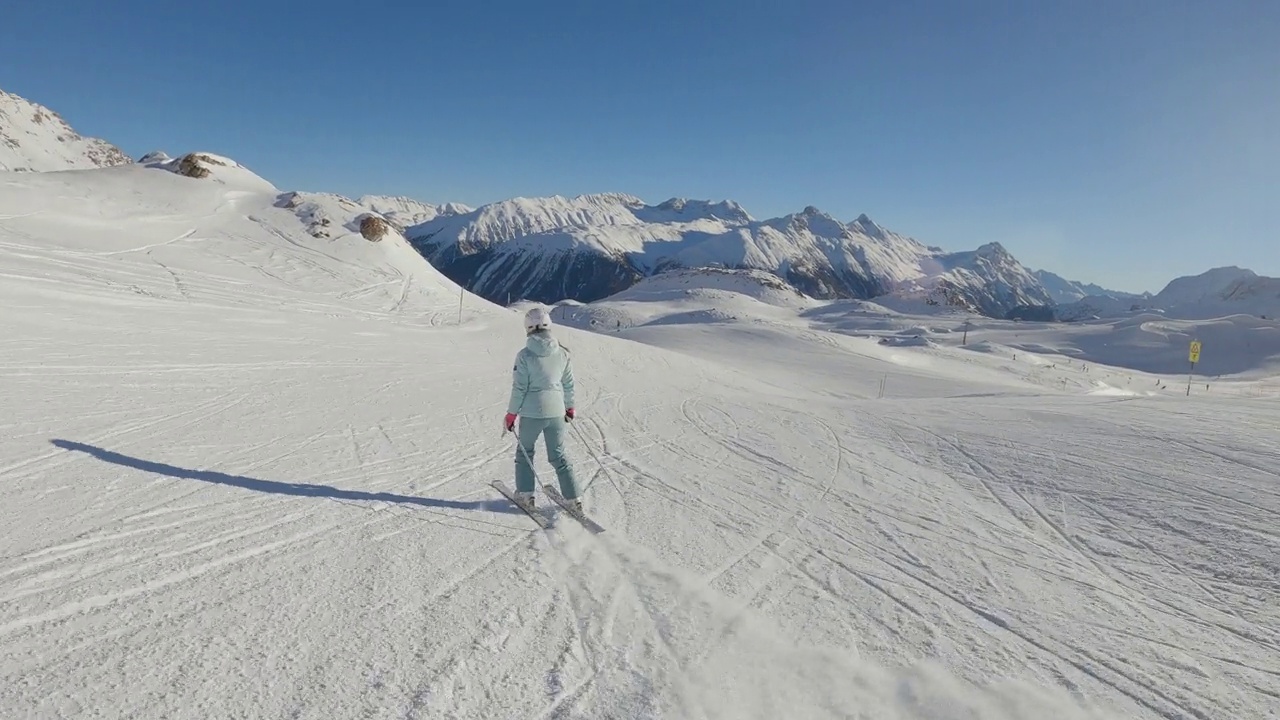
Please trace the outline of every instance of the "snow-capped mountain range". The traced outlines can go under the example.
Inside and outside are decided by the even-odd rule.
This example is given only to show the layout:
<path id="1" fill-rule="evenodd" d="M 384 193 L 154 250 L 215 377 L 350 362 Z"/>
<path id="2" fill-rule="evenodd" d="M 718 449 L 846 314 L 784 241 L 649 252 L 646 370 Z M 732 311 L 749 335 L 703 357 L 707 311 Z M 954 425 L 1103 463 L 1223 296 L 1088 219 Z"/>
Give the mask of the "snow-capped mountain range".
<path id="1" fill-rule="evenodd" d="M 1150 299 L 1151 293 L 1138 294 L 1112 290 L 1104 288 L 1095 284 L 1069 280 L 1047 270 L 1038 270 L 1033 273 L 1056 304 L 1061 305 L 1073 303 L 1088 297 L 1098 296 L 1111 297 L 1119 299 Z"/>
<path id="2" fill-rule="evenodd" d="M 34 172 L 105 167 L 132 163 L 131 159 L 118 148 L 101 139 L 83 137 L 76 132 L 54 111 L 16 95 L 0 90 L 0 171 L 17 171 Z"/>
<path id="3" fill-rule="evenodd" d="M 357 203 L 378 213 L 401 230 L 441 217 L 446 217 L 472 212 L 471 207 L 457 203 L 447 203 L 443 205 L 434 205 L 406 197 L 394 196 L 365 195 L 357 199 Z"/>
<path id="4" fill-rule="evenodd" d="M 404 236 L 447 277 L 491 301 L 588 302 L 616 295 L 644 278 L 675 269 L 714 268 L 768 273 L 813 299 L 892 298 L 900 306 L 941 312 L 956 311 L 1003 317 L 1075 320 L 1155 309 L 1179 316 L 1200 317 L 1221 313 L 1280 314 L 1280 281 L 1237 268 L 1221 268 L 1193 278 L 1179 278 L 1158 295 L 1122 293 L 1066 279 L 1045 270 L 1030 271 L 997 242 L 970 251 L 948 252 L 883 228 L 864 214 L 848 223 L 812 207 L 778 218 L 758 220 L 737 203 L 674 198 L 653 206 L 633 195 L 610 193 L 566 197 L 516 198 L 474 208 L 455 203 L 436 205 L 404 197 L 367 195 L 355 200 L 327 193 L 281 193 L 278 207 L 292 209 L 314 238 L 332 238 L 345 232 L 358 232 L 372 238 L 388 232 Z M 104 140 L 82 137 L 52 110 L 0 89 L 0 171 L 38 172 L 100 168 L 134 163 L 120 149 Z M 175 159 L 158 151 L 142 158 L 138 163 L 196 177 L 218 177 L 245 169 L 233 160 L 206 153 L 191 153 Z"/>
<path id="5" fill-rule="evenodd" d="M 407 229 L 406 234 L 441 271 L 474 292 L 497 302 L 520 298 L 552 303 L 566 298 L 588 302 L 620 292 L 642 278 L 674 268 L 714 267 L 763 270 L 786 280 L 797 289 L 815 298 L 869 298 L 889 294 L 917 296 L 940 306 L 956 306 L 999 317 L 1020 306 L 1049 306 L 1053 301 L 1034 275 L 996 242 L 968 252 L 948 252 L 887 230 L 864 215 L 846 223 L 813 207 L 779 218 L 758 221 L 737 203 L 675 198 L 653 206 L 634 196 L 613 193 L 573 197 L 519 198 L 486 205 L 470 212 L 439 217 Z"/>

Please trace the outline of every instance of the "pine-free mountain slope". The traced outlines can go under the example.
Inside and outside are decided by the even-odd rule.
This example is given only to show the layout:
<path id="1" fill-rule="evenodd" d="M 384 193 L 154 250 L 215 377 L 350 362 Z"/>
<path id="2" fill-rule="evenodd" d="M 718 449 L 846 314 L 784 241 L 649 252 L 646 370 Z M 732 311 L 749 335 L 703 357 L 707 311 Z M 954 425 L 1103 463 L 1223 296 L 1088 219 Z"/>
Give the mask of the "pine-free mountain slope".
<path id="1" fill-rule="evenodd" d="M 0 90 L 0 171 L 16 171 L 39 172 L 114 166 L 132 162 L 121 150 L 101 139 L 83 137 L 76 132 L 54 111 L 16 95 Z"/>
<path id="2" fill-rule="evenodd" d="M 386 196 L 366 195 L 356 199 L 357 203 L 381 215 L 398 227 L 402 231 L 408 227 L 426 222 L 442 216 L 450 216 L 470 212 L 473 208 L 457 203 L 448 203 L 441 205 L 436 205 L 401 196 Z"/>
<path id="3" fill-rule="evenodd" d="M 513 355 L 522 342 L 518 316 L 469 297 L 459 326 L 456 288 L 392 235 L 373 243 L 349 228 L 361 211 L 326 204 L 332 237 L 313 237 L 303 207 L 329 202 L 320 195 L 297 203 L 223 165 L 200 181 L 151 167 L 0 177 L 0 303 L 0 373 L 9 401 L 0 464 L 0 715 L 17 717 L 129 712 L 140 717 L 843 717 L 854 711 L 882 718 L 1267 717 L 1276 666 L 1275 554 L 1270 529 L 1280 508 L 1272 483 L 1280 461 L 1270 449 L 1273 404 L 1215 397 L 1124 402 L 991 380 L 1003 361 L 975 352 L 968 363 L 938 363 L 915 347 L 849 353 L 835 335 L 826 354 L 811 351 L 819 337 L 764 324 L 765 336 L 705 323 L 636 328 L 687 346 L 680 352 L 560 327 L 578 369 L 581 418 L 571 428 L 570 447 L 592 514 L 610 530 L 595 540 L 568 524 L 547 537 L 490 491 L 487 480 L 510 473 L 514 446 L 497 432 Z M 735 293 L 780 310 L 783 296 L 732 287 Z M 899 369 L 887 398 L 874 400 L 886 364 Z M 969 397 L 945 399 L 935 389 L 968 385 Z M 1086 712 L 1067 693 L 1112 710 Z"/>
<path id="4" fill-rule="evenodd" d="M 812 207 L 786 217 L 757 221 L 736 203 L 673 199 L 652 207 L 635 197 L 620 193 L 574 197 L 522 198 L 486 205 L 472 212 L 433 220 L 408 229 L 406 234 L 445 274 L 479 294 L 502 303 L 509 294 L 515 299 L 555 302 L 566 299 L 590 302 L 622 291 L 642 278 L 673 267 L 698 268 L 711 266 L 762 270 L 776 275 L 813 298 L 873 297 L 889 293 L 916 296 L 1000 316 L 1019 306 L 1050 304 L 1050 298 L 1033 275 L 996 242 L 970 252 L 948 253 L 883 229 L 864 215 L 846 224 Z"/>
<path id="5" fill-rule="evenodd" d="M 1046 270 L 1038 270 L 1033 273 L 1049 294 L 1055 304 L 1064 305 L 1076 302 L 1087 297 L 1096 296 L 1112 297 L 1119 299 L 1146 299 L 1150 298 L 1150 293 L 1134 293 L 1110 290 L 1095 284 L 1069 280 Z"/>
<path id="6" fill-rule="evenodd" d="M 208 153 L 199 154 L 211 160 L 209 178 L 193 179 L 155 167 L 135 165 L 96 170 L 4 176 L 6 208 L 0 212 L 0 246 L 12 255 L 4 270 L 15 280 L 44 277 L 74 284 L 78 291 L 113 298 L 122 290 L 144 297 L 181 301 L 212 300 L 249 309 L 289 306 L 300 312 L 332 313 L 338 306 L 342 313 L 403 314 L 442 323 L 437 304 L 452 303 L 456 321 L 459 288 L 424 261 L 400 234 L 391 231 L 380 243 L 362 238 L 358 222 L 368 211 L 336 196 L 310 195 L 309 215 L 287 207 L 291 196 L 232 160 Z M 312 215 L 330 218 L 327 237 L 313 237 Z M 476 312 L 489 305 L 476 299 L 468 311 Z"/>
<path id="7" fill-rule="evenodd" d="M 1260 276 L 1250 270 L 1232 266 L 1212 269 L 1198 275 L 1177 278 L 1155 295 L 1147 298 L 1133 299 L 1091 296 L 1057 310 L 1057 316 L 1066 320 L 1121 317 L 1155 312 L 1172 319 L 1191 320 L 1206 320 L 1244 314 L 1264 319 L 1280 317 L 1280 279 Z"/>

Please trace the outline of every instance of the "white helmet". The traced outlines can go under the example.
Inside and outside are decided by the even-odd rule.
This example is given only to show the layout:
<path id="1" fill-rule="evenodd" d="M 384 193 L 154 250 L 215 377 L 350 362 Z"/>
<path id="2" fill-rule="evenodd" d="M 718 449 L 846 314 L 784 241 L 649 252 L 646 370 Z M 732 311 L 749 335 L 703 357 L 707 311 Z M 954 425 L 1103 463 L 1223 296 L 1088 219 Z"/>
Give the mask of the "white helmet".
<path id="1" fill-rule="evenodd" d="M 550 314 L 544 309 L 540 307 L 536 307 L 527 312 L 524 319 L 524 323 L 526 334 L 539 329 L 545 329 L 549 328 L 552 322 Z"/>

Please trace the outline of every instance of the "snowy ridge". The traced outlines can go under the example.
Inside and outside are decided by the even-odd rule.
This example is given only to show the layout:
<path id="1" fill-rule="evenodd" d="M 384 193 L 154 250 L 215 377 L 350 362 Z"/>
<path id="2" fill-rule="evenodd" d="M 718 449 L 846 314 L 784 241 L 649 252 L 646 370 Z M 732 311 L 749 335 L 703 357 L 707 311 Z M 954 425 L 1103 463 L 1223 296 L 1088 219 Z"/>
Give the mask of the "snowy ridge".
<path id="1" fill-rule="evenodd" d="M 1167 307 L 1221 300 L 1225 288 L 1232 286 L 1239 282 L 1255 280 L 1258 276 L 1250 270 L 1232 266 L 1212 269 L 1195 276 L 1185 276 L 1173 280 L 1153 298 L 1152 302 L 1157 306 Z"/>
<path id="2" fill-rule="evenodd" d="M 1033 273 L 1057 305 L 1064 305 L 1077 302 L 1087 297 L 1110 297 L 1120 299 L 1147 299 L 1151 297 L 1150 293 L 1139 294 L 1110 290 L 1094 284 L 1068 280 L 1054 273 L 1044 270 L 1038 270 Z"/>
<path id="3" fill-rule="evenodd" d="M 192 152 L 173 159 L 162 153 L 152 153 L 145 157 L 146 162 L 140 163 L 148 168 L 162 169 L 198 181 L 208 181 L 228 186 L 239 192 L 278 192 L 273 184 L 231 158 L 208 152 Z"/>
<path id="4" fill-rule="evenodd" d="M 120 149 L 100 139 L 83 137 L 73 130 L 58 114 L 47 108 L 0 89 L 0 171 L 13 171 L 40 172 L 115 166 L 133 162 Z"/>
<path id="5" fill-rule="evenodd" d="M 1170 318 L 1193 320 L 1208 319 L 1244 314 L 1267 318 L 1280 317 L 1280 279 L 1260 276 L 1249 270 L 1232 266 L 1212 269 L 1201 274 L 1174 279 L 1156 295 L 1143 298 L 1124 298 L 1091 296 L 1057 309 L 1059 319 L 1070 321 L 1131 316 L 1137 313 L 1159 313 Z"/>
<path id="6" fill-rule="evenodd" d="M 483 296 L 502 303 L 507 296 L 544 302 L 568 299 L 587 302 L 615 294 L 644 277 L 675 267 L 717 267 L 764 270 L 784 279 L 805 294 L 820 298 L 868 298 L 892 293 L 931 299 L 940 304 L 960 305 L 978 312 L 1002 316 L 1016 307 L 1049 305 L 1051 300 L 1037 279 L 997 243 L 970 252 L 948 253 L 883 229 L 864 215 L 847 224 L 813 207 L 785 217 L 756 221 L 738 203 L 674 199 L 652 206 L 629 194 L 602 194 L 575 197 L 517 198 L 409 228 L 406 233 L 431 261 L 448 275 Z"/>
<path id="7" fill-rule="evenodd" d="M 469 213 L 474 209 L 458 203 L 446 203 L 442 205 L 436 205 L 401 196 L 386 196 L 364 195 L 354 201 L 359 204 L 381 215 L 393 224 L 401 231 L 411 226 L 420 224 L 437 218 Z"/>

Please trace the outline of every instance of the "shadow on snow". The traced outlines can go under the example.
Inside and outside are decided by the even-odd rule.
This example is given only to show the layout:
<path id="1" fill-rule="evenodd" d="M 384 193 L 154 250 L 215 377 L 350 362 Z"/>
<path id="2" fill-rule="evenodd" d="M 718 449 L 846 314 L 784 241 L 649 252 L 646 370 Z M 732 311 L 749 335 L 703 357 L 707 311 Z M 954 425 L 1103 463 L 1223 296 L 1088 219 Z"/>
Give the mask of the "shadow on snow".
<path id="1" fill-rule="evenodd" d="M 66 450 L 82 452 L 105 462 L 162 475 L 242 488 L 259 492 L 306 497 L 317 497 L 343 500 L 399 503 L 435 508 L 467 510 L 483 510 L 513 514 L 522 512 L 503 500 L 468 502 L 354 490 L 346 490 L 324 485 L 278 482 L 203 470 L 194 470 L 136 458 L 89 445 L 55 438 L 50 444 Z"/>

